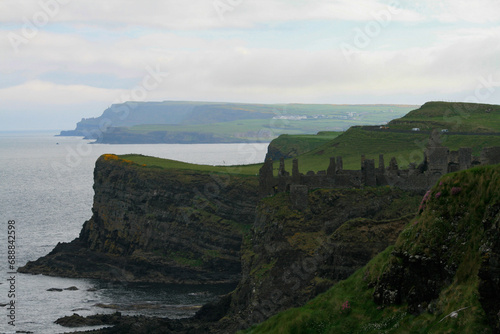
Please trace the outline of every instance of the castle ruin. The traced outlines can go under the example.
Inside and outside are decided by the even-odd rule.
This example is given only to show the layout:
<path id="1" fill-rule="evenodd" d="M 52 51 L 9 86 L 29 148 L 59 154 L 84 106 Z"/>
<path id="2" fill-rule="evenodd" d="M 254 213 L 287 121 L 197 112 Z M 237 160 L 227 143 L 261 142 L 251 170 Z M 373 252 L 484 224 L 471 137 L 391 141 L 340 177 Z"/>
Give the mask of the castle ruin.
<path id="1" fill-rule="evenodd" d="M 434 185 L 441 176 L 447 173 L 471 168 L 479 165 L 500 164 L 500 147 L 483 148 L 480 157 L 472 156 L 472 148 L 461 148 L 457 151 L 451 151 L 446 147 L 442 146 L 438 132 L 433 132 L 430 137 L 424 153 L 424 161 L 419 166 L 412 162 L 407 169 L 400 169 L 395 158 L 392 156 L 386 168 L 383 154 L 379 155 L 378 167 L 375 167 L 375 160 L 361 156 L 361 170 L 347 170 L 343 169 L 342 157 L 331 157 L 329 165 L 326 171 L 308 171 L 305 175 L 299 172 L 298 159 L 293 159 L 292 174 L 285 170 L 284 158 L 280 159 L 280 163 L 277 178 L 273 173 L 273 160 L 266 160 L 259 173 L 260 192 L 262 196 L 271 195 L 280 192 L 290 191 L 291 198 L 303 197 L 304 191 L 317 188 L 355 188 L 385 186 L 391 186 L 406 190 L 424 192 Z M 300 196 L 294 193 L 300 190 Z"/>

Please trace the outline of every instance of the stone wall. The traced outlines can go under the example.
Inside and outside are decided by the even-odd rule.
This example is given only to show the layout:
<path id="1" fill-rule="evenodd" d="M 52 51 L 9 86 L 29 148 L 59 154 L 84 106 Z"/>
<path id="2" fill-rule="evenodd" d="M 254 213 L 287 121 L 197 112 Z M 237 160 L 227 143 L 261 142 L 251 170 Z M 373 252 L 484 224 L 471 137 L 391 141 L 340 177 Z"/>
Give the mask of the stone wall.
<path id="1" fill-rule="evenodd" d="M 300 173 L 298 166 L 298 160 L 294 158 L 291 176 L 285 169 L 284 158 L 281 159 L 277 178 L 273 173 L 273 162 L 267 159 L 260 171 L 260 185 L 261 195 L 265 196 L 280 192 L 290 191 L 291 185 L 302 185 L 308 189 L 323 188 L 356 188 L 382 186 L 394 186 L 405 190 L 426 191 L 443 175 L 448 173 L 467 169 L 479 165 L 500 164 L 500 147 L 483 148 L 480 158 L 472 157 L 472 148 L 461 148 L 457 151 L 451 151 L 446 147 L 442 146 L 438 134 L 434 132 L 429 139 L 427 146 L 424 152 L 424 162 L 418 166 L 413 162 L 407 169 L 400 169 L 395 158 L 392 157 L 387 168 L 385 167 L 384 156 L 379 154 L 378 168 L 375 167 L 375 161 L 361 156 L 361 170 L 343 170 L 342 157 L 331 157 L 329 166 L 326 171 Z M 300 188 L 302 192 L 304 188 Z"/>

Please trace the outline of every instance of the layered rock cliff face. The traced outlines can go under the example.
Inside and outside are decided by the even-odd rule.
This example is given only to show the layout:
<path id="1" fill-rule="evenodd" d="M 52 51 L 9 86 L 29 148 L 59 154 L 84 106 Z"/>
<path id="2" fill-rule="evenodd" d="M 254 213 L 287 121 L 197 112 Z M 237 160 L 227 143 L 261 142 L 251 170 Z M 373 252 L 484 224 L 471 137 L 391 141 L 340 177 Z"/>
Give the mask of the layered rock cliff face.
<path id="1" fill-rule="evenodd" d="M 214 174 L 185 170 L 167 170 L 139 165 L 119 159 L 112 155 L 104 155 L 97 161 L 94 173 L 94 188 L 95 192 L 92 218 L 84 224 L 79 237 L 70 243 L 58 244 L 50 254 L 19 269 L 22 272 L 72 277 L 102 278 L 114 280 L 191 283 L 237 282 L 240 274 L 240 250 L 243 234 L 254 221 L 257 199 L 257 177 L 222 174 Z"/>
<path id="2" fill-rule="evenodd" d="M 300 210 L 294 206 L 287 193 L 277 195 L 261 201 L 252 233 L 245 241 L 242 257 L 242 278 L 236 290 L 232 293 L 226 316 L 216 327 L 216 332 L 225 332 L 230 333 L 262 321 L 279 311 L 304 304 L 309 299 L 326 290 L 337 282 L 348 277 L 356 270 L 364 265 L 374 256 L 388 246 L 394 243 L 400 231 L 415 214 L 421 196 L 385 187 L 360 190 L 351 189 L 337 190 L 318 189 L 308 194 L 308 207 Z"/>
<path id="3" fill-rule="evenodd" d="M 262 199 L 258 198 L 258 181 L 256 176 L 210 174 L 197 171 L 166 169 L 138 165 L 111 155 L 105 155 L 97 161 L 94 176 L 95 193 L 92 218 L 84 224 L 79 237 L 72 242 L 60 244 L 48 255 L 23 267 L 19 271 L 61 276 L 100 278 L 113 280 L 192 283 L 239 282 L 237 289 L 218 303 L 204 307 L 195 318 L 185 322 L 180 332 L 229 333 L 262 321 L 281 310 L 300 305 L 350 275 L 389 245 L 393 244 L 402 228 L 414 215 L 422 196 L 388 187 L 357 189 L 319 189 L 304 193 L 305 202 L 298 206 L 288 192 Z"/>

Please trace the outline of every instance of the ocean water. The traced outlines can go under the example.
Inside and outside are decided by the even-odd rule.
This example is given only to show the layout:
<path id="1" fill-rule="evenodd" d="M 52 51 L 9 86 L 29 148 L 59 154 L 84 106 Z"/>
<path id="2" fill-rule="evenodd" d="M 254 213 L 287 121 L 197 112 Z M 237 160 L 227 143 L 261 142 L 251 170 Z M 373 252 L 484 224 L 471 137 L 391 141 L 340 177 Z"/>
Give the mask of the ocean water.
<path id="1" fill-rule="evenodd" d="M 193 285 L 125 284 L 86 279 L 71 279 L 14 273 L 16 268 L 49 253 L 58 242 L 68 242 L 77 237 L 83 223 L 91 217 L 93 193 L 93 169 L 97 158 L 104 153 L 126 154 L 137 153 L 189 162 L 216 165 L 231 165 L 263 162 L 268 143 L 230 144 L 195 144 L 113 145 L 93 144 L 78 137 L 55 137 L 56 132 L 0 132 L 0 305 L 8 304 L 0 308 L 0 333 L 9 333 L 17 331 L 31 331 L 35 333 L 59 333 L 90 329 L 89 327 L 75 329 L 65 328 L 53 323 L 57 318 L 75 313 L 84 316 L 99 313 L 110 313 L 118 310 L 125 314 L 139 314 L 165 316 L 175 318 L 191 316 L 199 306 L 231 290 L 234 286 L 226 285 L 197 286 Z M 47 291 L 52 288 L 63 289 L 76 286 L 77 290 Z M 16 308 L 12 312 L 11 301 Z M 15 242 L 9 235 L 13 236 L 15 230 Z"/>

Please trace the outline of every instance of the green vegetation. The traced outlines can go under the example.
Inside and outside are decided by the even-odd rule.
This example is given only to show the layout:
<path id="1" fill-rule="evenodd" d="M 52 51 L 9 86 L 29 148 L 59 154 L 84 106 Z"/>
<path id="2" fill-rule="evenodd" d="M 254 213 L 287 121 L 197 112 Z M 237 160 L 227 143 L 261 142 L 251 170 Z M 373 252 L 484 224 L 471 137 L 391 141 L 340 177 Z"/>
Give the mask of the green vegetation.
<path id="1" fill-rule="evenodd" d="M 394 320 L 407 316 L 403 308 L 387 308 L 383 310 L 379 310 L 377 305 L 373 302 L 365 273 L 371 270 L 380 270 L 379 266 L 387 261 L 391 251 L 391 246 L 375 258 L 364 268 L 359 270 L 348 279 L 338 283 L 331 289 L 315 298 L 301 308 L 295 308 L 280 313 L 272 317 L 268 321 L 243 332 L 247 333 L 369 333 L 380 333 L 394 326 Z M 351 310 L 348 314 L 342 312 L 342 305 L 348 300 Z"/>
<path id="2" fill-rule="evenodd" d="M 418 109 L 410 112 L 405 116 L 399 119 L 391 121 L 388 125 L 391 129 L 397 129 L 410 130 L 413 128 L 418 128 L 429 131 L 433 129 L 446 129 L 451 132 L 473 132 L 478 133 L 493 132 L 495 133 L 500 132 L 500 106 L 495 105 L 467 103 L 429 102 Z"/>
<path id="3" fill-rule="evenodd" d="M 217 166 L 193 164 L 173 160 L 134 154 L 127 154 L 114 157 L 119 158 L 126 162 L 129 161 L 146 168 L 151 168 L 179 170 L 192 170 L 197 172 L 226 174 L 249 175 L 257 175 L 262 164 L 258 164 L 234 166 Z"/>
<path id="4" fill-rule="evenodd" d="M 489 256 L 491 241 L 498 237 L 490 234 L 484 226 L 498 220 L 498 214 L 491 205 L 500 202 L 500 165 L 474 168 L 466 171 L 448 174 L 425 196 L 419 213 L 406 227 L 400 235 L 395 245 L 388 248 L 346 280 L 339 283 L 326 292 L 316 297 L 302 307 L 292 309 L 279 313 L 263 323 L 245 331 L 244 333 L 425 333 L 491 333 L 484 310 L 479 300 L 479 280 L 478 273 L 483 260 Z M 438 298 L 432 301 L 424 312 L 417 315 L 408 314 L 406 304 L 381 307 L 373 301 L 374 288 L 385 274 L 390 274 L 392 265 L 401 266 L 400 258 L 395 255 L 404 253 L 413 256 L 446 259 L 445 265 L 456 268 L 454 276 L 448 283 L 444 282 Z M 447 316 L 456 310 L 461 310 L 456 317 Z M 349 304 L 349 313 L 344 310 L 346 300 Z M 406 267 L 405 276 L 411 270 Z"/>
<path id="5" fill-rule="evenodd" d="M 361 155 L 365 155 L 367 159 L 375 159 L 378 166 L 378 158 L 379 154 L 385 154 L 386 164 L 388 164 L 390 157 L 395 156 L 402 167 L 412 161 L 423 161 L 423 152 L 429 135 L 422 133 L 398 133 L 375 131 L 367 131 L 360 127 L 353 127 L 333 140 L 320 146 L 313 150 L 304 154 L 299 157 L 299 170 L 304 173 L 309 170 L 317 171 L 320 170 L 326 170 L 329 164 L 330 157 L 339 156 L 343 158 L 344 169 L 351 169 L 356 170 L 360 169 L 361 163 Z M 292 167 L 291 159 L 285 162 L 286 170 L 291 171 Z"/>
<path id="6" fill-rule="evenodd" d="M 120 128 L 118 133 L 112 133 L 111 136 L 140 135 L 145 136 L 155 133 L 164 133 L 173 138 L 183 139 L 188 133 L 191 138 L 185 138 L 185 140 L 199 141 L 204 139 L 203 135 L 213 135 L 212 139 L 222 142 L 259 141 L 271 139 L 283 134 L 313 134 L 324 131 L 341 131 L 358 124 L 374 124 L 387 123 L 390 119 L 403 115 L 415 106 L 376 106 L 366 105 L 362 106 L 310 105 L 275 105 L 273 106 L 256 106 L 255 109 L 266 108 L 265 112 L 261 114 L 270 113 L 268 117 L 258 119 L 250 118 L 231 120 L 224 119 L 220 121 L 216 116 L 211 117 L 212 122 L 202 122 L 198 120 L 194 120 L 180 124 L 142 124 L 133 126 L 129 128 Z M 233 110 L 238 113 L 238 108 Z"/>
<path id="7" fill-rule="evenodd" d="M 342 132 L 336 132 L 324 131 L 319 133 L 316 135 L 296 135 L 284 134 L 273 140 L 269 145 L 268 152 L 273 155 L 279 155 L 279 157 L 294 157 L 306 153 L 329 142 L 339 136 Z"/>
<path id="8" fill-rule="evenodd" d="M 448 129 L 449 132 L 442 132 L 442 144 L 452 150 L 456 150 L 462 147 L 472 147 L 474 155 L 479 155 L 483 147 L 500 146 L 500 106 L 462 103 L 430 102 L 418 109 L 410 112 L 407 116 L 391 121 L 387 127 L 371 127 L 359 126 L 353 127 L 334 139 L 304 154 L 299 157 L 299 170 L 304 173 L 309 170 L 318 171 L 327 169 L 330 157 L 337 156 L 343 156 L 344 169 L 360 169 L 362 154 L 368 159 L 375 159 L 377 167 L 379 154 L 384 154 L 386 167 L 391 157 L 395 157 L 400 167 L 406 167 L 412 162 L 419 163 L 423 162 L 423 154 L 431 129 Z M 291 172 L 292 164 L 291 159 L 286 161 L 286 169 Z M 290 136 L 288 145 L 293 145 L 294 136 Z M 422 131 L 410 131 L 416 127 Z M 278 169 L 278 161 L 274 168 Z M 412 123 L 418 120 L 418 124 Z M 295 141 L 301 141 L 298 137 Z M 303 146 L 308 145 L 304 141 Z"/>
<path id="9" fill-rule="evenodd" d="M 303 120 L 299 121 L 289 120 L 252 119 L 248 120 L 243 120 L 205 124 L 179 125 L 139 125 L 128 128 L 131 133 L 144 135 L 151 132 L 188 133 L 209 134 L 213 133 L 218 137 L 230 140 L 236 140 L 249 141 L 256 140 L 260 141 L 266 139 L 273 138 L 282 134 L 313 134 L 319 131 L 326 131 L 332 128 L 330 123 L 320 120 Z M 336 129 L 342 130 L 343 126 Z"/>

